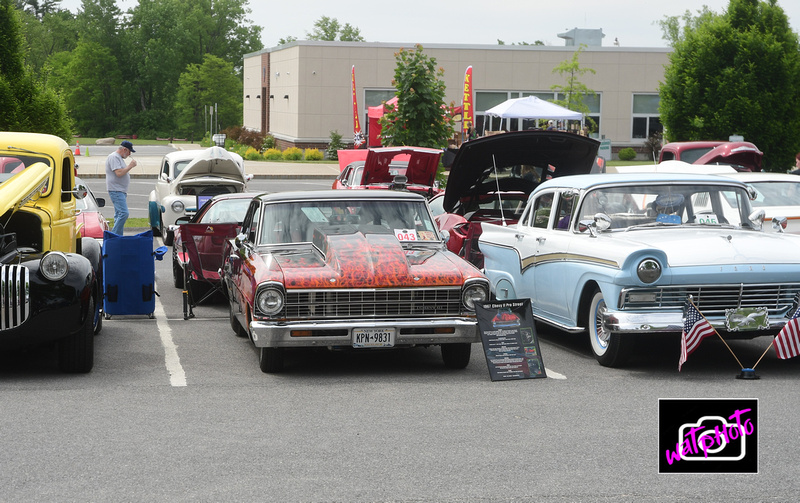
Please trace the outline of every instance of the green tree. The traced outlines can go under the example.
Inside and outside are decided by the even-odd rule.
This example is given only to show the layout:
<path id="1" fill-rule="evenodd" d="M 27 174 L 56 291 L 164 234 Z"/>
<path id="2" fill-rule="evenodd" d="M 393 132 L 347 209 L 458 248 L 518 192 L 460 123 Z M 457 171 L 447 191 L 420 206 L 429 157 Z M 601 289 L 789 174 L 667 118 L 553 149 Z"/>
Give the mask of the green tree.
<path id="1" fill-rule="evenodd" d="M 232 64 L 210 54 L 206 54 L 202 64 L 190 64 L 180 76 L 176 102 L 175 106 L 179 133 L 188 135 L 201 136 L 205 133 L 204 128 L 204 106 L 216 104 L 219 115 L 219 122 L 220 130 L 240 124 L 242 115 L 242 105 L 241 101 L 242 87 L 241 79 L 236 76 Z"/>
<path id="2" fill-rule="evenodd" d="M 62 96 L 72 115 L 77 131 L 90 136 L 102 136 L 115 129 L 115 118 L 121 114 L 120 106 L 123 101 L 123 94 L 122 76 L 117 59 L 110 49 L 92 41 L 82 40 L 73 52 L 64 52 L 52 57 L 48 63 L 51 67 L 51 80 L 58 83 Z"/>
<path id="3" fill-rule="evenodd" d="M 678 30 L 679 21 L 673 20 L 667 24 L 674 49 L 660 89 L 660 114 L 666 137 L 671 141 L 704 140 L 726 140 L 730 135 L 737 134 L 754 143 L 764 152 L 764 169 L 771 171 L 784 171 L 793 164 L 793 156 L 800 148 L 800 71 L 800 48 L 797 35 L 790 29 L 787 17 L 775 0 L 731 0 L 724 14 L 701 13 L 698 17 L 684 16 L 685 28 Z"/>
<path id="4" fill-rule="evenodd" d="M 0 0 L 0 24 L 3 28 L 0 35 L 0 130 L 36 132 L 53 134 L 69 141 L 72 137 L 70 121 L 63 103 L 57 94 L 52 90 L 47 88 L 25 67 L 23 54 L 25 42 L 21 32 L 22 23 L 12 0 Z"/>
<path id="5" fill-rule="evenodd" d="M 398 100 L 395 110 L 387 113 L 380 119 L 383 137 L 381 142 L 385 145 L 405 145 L 438 148 L 444 148 L 454 133 L 453 127 L 445 113 L 445 98 L 446 87 L 443 80 L 444 70 L 440 67 L 436 69 L 436 59 L 425 56 L 422 45 L 416 45 L 414 50 L 401 49 L 395 56 L 397 63 L 393 82 Z"/>
<path id="6" fill-rule="evenodd" d="M 337 18 L 331 18 L 323 16 L 314 23 L 314 29 L 311 34 L 307 34 L 309 40 L 313 40 L 336 41 L 334 40 L 364 42 L 364 38 L 360 34 L 360 30 L 346 22 L 342 27 Z"/>
<path id="7" fill-rule="evenodd" d="M 48 57 L 55 53 L 74 49 L 78 40 L 79 27 L 73 14 L 67 10 L 56 10 L 45 14 L 41 19 L 28 12 L 20 12 L 24 30 L 23 34 L 26 40 L 25 57 L 25 63 L 37 74 L 41 73 Z"/>
<path id="8" fill-rule="evenodd" d="M 595 69 L 581 67 L 579 60 L 581 54 L 586 48 L 586 44 L 581 44 L 578 49 L 574 52 L 571 58 L 560 63 L 553 69 L 553 73 L 557 73 L 566 80 L 564 85 L 558 84 L 551 86 L 551 90 L 557 91 L 559 95 L 564 97 L 552 101 L 553 102 L 568 109 L 588 115 L 591 111 L 584 101 L 587 95 L 596 96 L 595 91 L 589 88 L 579 78 L 587 73 L 596 74 Z"/>

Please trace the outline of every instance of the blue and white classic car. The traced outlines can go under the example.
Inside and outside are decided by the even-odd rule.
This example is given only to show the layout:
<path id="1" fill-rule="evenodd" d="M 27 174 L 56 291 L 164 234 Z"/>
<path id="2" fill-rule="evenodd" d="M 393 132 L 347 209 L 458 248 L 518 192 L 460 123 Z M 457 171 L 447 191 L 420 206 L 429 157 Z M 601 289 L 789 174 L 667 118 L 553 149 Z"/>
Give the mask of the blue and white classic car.
<path id="1" fill-rule="evenodd" d="M 657 333 L 681 333 L 685 301 L 688 296 L 723 337 L 749 338 L 777 333 L 797 308 L 800 291 L 800 237 L 763 231 L 764 211 L 751 209 L 752 189 L 734 179 L 713 175 L 634 173 L 567 176 L 544 182 L 533 191 L 519 223 L 508 225 L 485 224 L 478 243 L 485 258 L 485 270 L 497 299 L 531 298 L 534 318 L 568 332 L 588 331 L 592 349 L 601 366 L 621 366 L 630 357 L 635 336 Z M 758 312 L 759 322 L 749 327 L 740 322 Z"/>

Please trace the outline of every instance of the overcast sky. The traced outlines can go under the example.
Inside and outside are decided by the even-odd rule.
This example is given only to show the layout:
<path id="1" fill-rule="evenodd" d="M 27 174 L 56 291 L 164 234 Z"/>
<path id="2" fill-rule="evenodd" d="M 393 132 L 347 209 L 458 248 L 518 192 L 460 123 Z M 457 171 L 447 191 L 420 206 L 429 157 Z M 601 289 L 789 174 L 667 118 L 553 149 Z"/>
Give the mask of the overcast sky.
<path id="1" fill-rule="evenodd" d="M 669 0 L 655 2 L 651 0 L 567 0 L 558 2 L 539 0 L 404 0 L 400 2 L 375 2 L 343 0 L 250 0 L 253 23 L 262 27 L 262 40 L 265 47 L 275 47 L 279 39 L 291 36 L 304 40 L 313 29 L 313 23 L 324 15 L 357 28 L 367 42 L 422 43 L 473 44 L 496 44 L 499 38 L 507 44 L 540 41 L 552 46 L 563 46 L 566 42 L 557 35 L 574 28 L 603 29 L 603 46 L 612 46 L 616 37 L 622 47 L 665 47 L 660 27 L 655 23 L 667 16 L 680 16 L 688 9 L 694 14 L 703 5 L 720 14 L 729 4 L 729 0 Z M 800 31 L 800 0 L 778 0 L 778 4 L 784 9 L 794 32 Z M 81 7 L 81 0 L 62 0 L 60 5 L 75 12 Z M 123 11 L 137 4 L 135 0 L 117 0 L 117 4 Z"/>

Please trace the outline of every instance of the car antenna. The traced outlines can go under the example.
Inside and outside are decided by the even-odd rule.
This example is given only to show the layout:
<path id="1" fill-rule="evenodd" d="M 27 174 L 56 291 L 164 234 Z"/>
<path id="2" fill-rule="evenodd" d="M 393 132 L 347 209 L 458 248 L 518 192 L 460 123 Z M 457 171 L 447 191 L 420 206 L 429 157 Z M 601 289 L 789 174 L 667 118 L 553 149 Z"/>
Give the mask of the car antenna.
<path id="1" fill-rule="evenodd" d="M 496 188 L 499 205 L 501 216 L 502 226 L 507 226 L 507 224 L 504 215 L 502 200 L 499 187 L 499 181 L 497 172 L 495 155 L 492 153 L 494 171 L 495 173 Z"/>

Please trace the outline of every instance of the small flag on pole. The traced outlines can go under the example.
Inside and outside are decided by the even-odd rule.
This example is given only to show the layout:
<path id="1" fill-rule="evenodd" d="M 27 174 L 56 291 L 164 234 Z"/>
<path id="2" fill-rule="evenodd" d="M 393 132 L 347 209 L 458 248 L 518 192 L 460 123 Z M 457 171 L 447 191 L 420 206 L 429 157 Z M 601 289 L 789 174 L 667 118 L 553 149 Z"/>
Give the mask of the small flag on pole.
<path id="1" fill-rule="evenodd" d="M 712 325 L 706 320 L 690 300 L 688 298 L 685 305 L 685 317 L 681 343 L 681 353 L 678 368 L 680 372 L 682 366 L 686 361 L 688 357 L 699 345 L 704 338 L 717 332 Z"/>
<path id="2" fill-rule="evenodd" d="M 788 359 L 800 355 L 800 307 L 795 311 L 790 319 L 776 337 L 774 341 L 775 350 L 779 359 Z"/>

